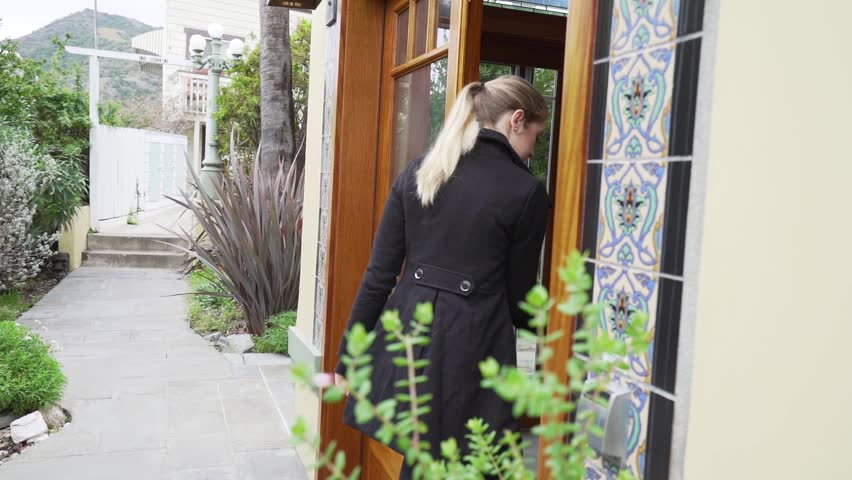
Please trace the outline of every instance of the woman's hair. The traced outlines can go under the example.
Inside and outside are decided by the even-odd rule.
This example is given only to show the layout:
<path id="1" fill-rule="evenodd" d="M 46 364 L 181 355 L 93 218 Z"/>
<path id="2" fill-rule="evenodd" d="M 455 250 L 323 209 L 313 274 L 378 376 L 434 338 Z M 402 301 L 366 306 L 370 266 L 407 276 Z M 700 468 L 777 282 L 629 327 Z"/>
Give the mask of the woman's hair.
<path id="1" fill-rule="evenodd" d="M 425 207 L 432 204 L 439 190 L 452 176 L 462 155 L 470 151 L 475 144 L 481 125 L 494 126 L 505 112 L 521 110 L 525 113 L 525 123 L 533 123 L 544 122 L 547 117 L 547 105 L 543 97 L 527 81 L 517 76 L 505 75 L 484 83 L 477 82 L 469 84 L 462 89 L 448 115 L 443 126 L 432 147 L 425 157 L 416 175 L 418 196 Z"/>

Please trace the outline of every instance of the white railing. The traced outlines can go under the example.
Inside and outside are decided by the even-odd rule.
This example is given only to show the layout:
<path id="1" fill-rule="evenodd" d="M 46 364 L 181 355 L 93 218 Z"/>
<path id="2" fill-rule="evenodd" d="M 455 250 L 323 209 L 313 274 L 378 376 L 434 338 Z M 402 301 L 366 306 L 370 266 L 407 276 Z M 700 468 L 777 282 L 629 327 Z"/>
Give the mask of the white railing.
<path id="1" fill-rule="evenodd" d="M 189 72 L 179 72 L 179 80 L 182 103 L 182 109 L 184 113 L 196 115 L 203 115 L 207 113 L 208 91 L 208 81 L 206 75 Z"/>
<path id="2" fill-rule="evenodd" d="M 206 115 L 208 106 L 208 82 L 207 75 L 203 74 L 181 71 L 178 76 L 179 80 L 182 103 L 182 111 L 187 114 L 194 115 Z M 230 79 L 225 77 L 220 77 L 220 87 L 226 86 L 230 83 Z"/>

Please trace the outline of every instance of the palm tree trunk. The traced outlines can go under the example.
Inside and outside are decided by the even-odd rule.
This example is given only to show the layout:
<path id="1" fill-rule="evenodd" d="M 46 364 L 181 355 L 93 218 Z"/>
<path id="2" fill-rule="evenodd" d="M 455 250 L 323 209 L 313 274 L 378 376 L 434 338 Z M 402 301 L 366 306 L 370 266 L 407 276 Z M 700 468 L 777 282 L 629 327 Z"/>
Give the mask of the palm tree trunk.
<path id="1" fill-rule="evenodd" d="M 279 162 L 284 162 L 285 172 L 292 162 L 295 151 L 294 112 L 292 90 L 292 63 L 289 28 L 289 8 L 266 6 L 266 0 L 260 0 L 260 43 L 261 47 L 260 60 L 261 95 L 261 133 L 259 167 L 273 177 L 278 171 Z"/>
<path id="2" fill-rule="evenodd" d="M 297 150 L 295 157 L 295 159 L 299 173 L 303 173 L 305 168 L 307 124 L 307 108 L 305 108 L 305 112 L 303 116 L 299 130 L 298 141 L 296 146 Z"/>

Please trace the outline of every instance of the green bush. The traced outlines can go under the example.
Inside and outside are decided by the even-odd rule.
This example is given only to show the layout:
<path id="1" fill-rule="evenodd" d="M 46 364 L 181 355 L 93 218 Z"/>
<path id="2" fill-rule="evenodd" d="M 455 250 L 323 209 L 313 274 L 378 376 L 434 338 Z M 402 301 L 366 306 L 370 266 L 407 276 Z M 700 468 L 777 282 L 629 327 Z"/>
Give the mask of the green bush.
<path id="1" fill-rule="evenodd" d="M 50 354 L 48 345 L 39 337 L 24 327 L 12 322 L 4 321 L 0 323 L 0 411 L 9 411 L 16 415 L 24 415 L 57 402 L 61 399 L 66 380 L 58 363 Z"/>
<path id="2" fill-rule="evenodd" d="M 69 227 L 88 194 L 87 179 L 78 162 L 65 159 L 54 159 L 50 157 L 42 157 L 36 165 L 38 172 L 38 190 L 35 197 L 36 211 L 33 221 L 33 228 L 36 233 L 54 234 L 62 228 Z"/>
<path id="3" fill-rule="evenodd" d="M 592 402 L 600 402 L 607 387 L 619 372 L 627 369 L 630 356 L 646 354 L 653 334 L 647 331 L 647 315 L 640 312 L 632 315 L 624 332 L 613 335 L 601 321 L 604 306 L 591 302 L 592 278 L 586 270 L 587 257 L 574 251 L 558 273 L 566 286 L 562 302 L 552 297 L 542 285 L 532 288 L 521 306 L 532 318 L 530 325 L 535 331 L 518 330 L 519 338 L 536 341 L 538 369 L 531 377 L 513 365 L 501 365 L 492 357 L 479 363 L 482 388 L 493 390 L 504 400 L 512 403 L 514 416 L 541 417 L 558 413 L 565 419 L 535 426 L 531 432 L 549 444 L 544 452 L 552 479 L 579 480 L 586 478 L 586 463 L 597 457 L 589 439 L 604 436 L 592 410 L 577 412 L 577 403 L 571 399 L 584 395 Z M 427 380 L 422 370 L 429 365 L 429 359 L 416 359 L 415 346 L 429 344 L 433 312 L 431 303 L 418 304 L 409 327 L 405 327 L 397 311 L 386 311 L 380 320 L 388 342 L 386 350 L 397 353 L 393 364 L 407 373 L 406 378 L 395 383 L 397 394 L 374 405 L 368 396 L 372 389 L 371 378 L 373 367 L 369 351 L 378 334 L 356 323 L 346 336 L 347 352 L 341 359 L 347 368 L 345 377 L 337 381 L 328 373 L 314 374 L 307 365 L 295 365 L 291 372 L 298 383 L 321 394 L 324 402 L 335 403 L 343 400 L 347 391 L 355 403 L 354 412 L 358 424 L 376 420 L 381 424 L 375 438 L 387 445 L 396 445 L 404 451 L 406 463 L 414 467 L 414 477 L 426 480 L 499 478 L 506 479 L 533 480 L 536 474 L 525 464 L 522 452 L 529 444 L 511 430 L 495 431 L 481 419 L 471 418 L 466 423 L 469 454 L 463 455 L 460 440 L 453 437 L 441 441 L 438 453 L 421 437 L 429 428 L 422 418 L 431 411 L 431 394 L 419 395 L 416 387 Z M 318 456 L 314 468 L 323 470 L 332 479 L 358 478 L 359 466 L 349 476 L 345 454 L 332 440 Z M 565 341 L 572 342 L 575 355 L 565 363 L 569 378 L 568 383 L 544 367 L 557 348 L 565 348 Z M 581 320 L 571 339 L 564 339 L 563 332 L 546 330 L 552 309 Z M 309 434 L 306 421 L 300 417 L 291 429 L 297 447 L 317 448 L 321 441 Z M 630 470 L 614 468 L 609 477 L 625 480 L 634 478 Z"/>
<path id="4" fill-rule="evenodd" d="M 243 312 L 237 301 L 227 295 L 208 266 L 193 271 L 188 278 L 192 292 L 189 303 L 189 318 L 191 327 L 199 333 L 204 334 L 215 332 L 229 333 L 238 330 L 243 320 Z"/>
<path id="5" fill-rule="evenodd" d="M 295 325 L 296 321 L 296 311 L 286 311 L 271 317 L 267 323 L 267 329 L 263 335 L 259 337 L 255 337 L 255 346 L 253 351 L 259 353 L 271 353 L 288 354 L 288 328 Z"/>
<path id="6" fill-rule="evenodd" d="M 7 292 L 9 293 L 0 294 L 0 322 L 7 321 L 13 321 L 18 318 L 19 315 L 30 308 L 30 305 L 26 302 L 24 302 L 20 292 Z"/>
<path id="7" fill-rule="evenodd" d="M 9 40 L 0 41 L 0 123 L 12 126 L 26 133 L 27 140 L 36 155 L 31 163 L 38 173 L 35 202 L 37 208 L 32 227 L 35 234 L 52 234 L 69 224 L 79 207 L 88 200 L 88 180 L 89 136 L 88 95 L 85 89 L 81 72 L 77 69 L 62 67 L 61 62 L 65 55 L 64 46 L 65 40 L 54 40 L 56 52 L 51 62 L 23 58 L 19 55 L 17 42 Z"/>
<path id="8" fill-rule="evenodd" d="M 18 53 L 17 41 L 10 40 L 0 41 L 0 120 L 24 129 L 31 133 L 41 152 L 57 160 L 67 160 L 77 162 L 81 171 L 87 171 L 89 140 L 88 96 L 83 75 L 79 68 L 65 68 L 60 63 L 66 53 L 64 49 L 67 38 L 54 40 L 55 54 L 51 61 L 38 61 L 21 57 Z"/>

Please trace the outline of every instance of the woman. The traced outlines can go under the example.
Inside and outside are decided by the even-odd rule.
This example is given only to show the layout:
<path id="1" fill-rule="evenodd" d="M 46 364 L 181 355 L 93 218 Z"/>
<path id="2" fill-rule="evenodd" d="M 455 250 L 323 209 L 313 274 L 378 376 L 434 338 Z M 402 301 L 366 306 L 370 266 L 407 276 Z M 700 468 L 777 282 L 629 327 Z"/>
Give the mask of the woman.
<path id="1" fill-rule="evenodd" d="M 526 328 L 529 319 L 518 305 L 534 285 L 550 204 L 544 185 L 530 173 L 525 162 L 533 153 L 536 140 L 543 131 L 548 109 L 544 98 L 528 83 L 517 76 L 503 76 L 488 82 L 470 84 L 462 90 L 429 154 L 415 161 L 395 180 L 385 207 L 368 266 L 351 312 L 347 330 L 357 322 L 378 333 L 370 350 L 373 360 L 371 401 L 377 403 L 399 392 L 393 383 L 407 375 L 391 362 L 396 353 L 386 352 L 385 335 L 379 317 L 384 310 L 397 310 L 407 326 L 418 303 L 431 302 L 435 308 L 429 343 L 420 354 L 431 362 L 424 370 L 428 382 L 418 385 L 418 394 L 432 393 L 431 412 L 423 418 L 429 429 L 423 440 L 428 440 L 437 459 L 441 441 L 454 436 L 466 454 L 465 424 L 472 416 L 481 418 L 497 431 L 518 429 L 509 404 L 480 386 L 479 362 L 491 356 L 504 365 L 516 365 L 515 327 Z M 372 437 L 380 426 L 376 421 L 362 425 L 355 423 L 353 400 L 346 401 L 345 422 Z M 411 470 L 405 465 L 400 478 L 410 478 Z M 346 366 L 339 363 L 335 374 L 344 375 Z M 345 338 L 338 353 L 345 353 Z"/>

